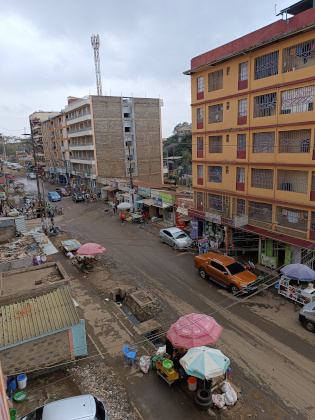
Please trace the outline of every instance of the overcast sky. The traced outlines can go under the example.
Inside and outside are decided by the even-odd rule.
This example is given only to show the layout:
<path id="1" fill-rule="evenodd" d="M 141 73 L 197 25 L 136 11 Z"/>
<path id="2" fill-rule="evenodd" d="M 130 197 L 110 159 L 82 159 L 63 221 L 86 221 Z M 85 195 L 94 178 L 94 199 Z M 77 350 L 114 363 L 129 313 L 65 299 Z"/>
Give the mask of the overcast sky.
<path id="1" fill-rule="evenodd" d="M 93 50 L 91 46 L 91 34 L 99 34 L 101 39 L 100 53 L 103 95 L 162 98 L 165 102 L 162 111 L 162 137 L 170 136 L 175 125 L 183 121 L 191 122 L 190 105 L 190 77 L 181 74 L 190 68 L 190 60 L 194 57 L 271 23 L 280 18 L 275 16 L 275 1 L 231 0 L 220 1 L 214 0 L 136 0 L 130 1 L 84 0 L 11 0 L 0 2 L 0 133 L 7 135 L 21 135 L 24 131 L 29 132 L 28 116 L 36 110 L 59 111 L 67 104 L 67 96 L 83 96 L 97 93 Z M 277 12 L 295 2 L 288 0 L 277 0 Z"/>

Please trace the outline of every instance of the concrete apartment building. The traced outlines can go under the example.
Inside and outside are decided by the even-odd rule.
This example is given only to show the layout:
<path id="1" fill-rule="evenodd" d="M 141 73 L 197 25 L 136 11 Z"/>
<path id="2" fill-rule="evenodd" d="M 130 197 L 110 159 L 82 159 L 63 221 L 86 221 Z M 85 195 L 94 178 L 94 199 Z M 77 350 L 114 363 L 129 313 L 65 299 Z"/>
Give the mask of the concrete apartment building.
<path id="1" fill-rule="evenodd" d="M 314 92 L 315 80 L 315 9 L 312 1 L 304 0 L 280 12 L 285 18 L 192 59 L 190 69 L 184 73 L 191 76 L 191 85 L 194 209 L 188 211 L 192 218 L 191 231 L 193 237 L 208 236 L 218 243 L 225 242 L 225 247 L 233 243 L 242 247 L 256 248 L 258 261 L 274 269 L 285 263 L 308 262 L 314 265 L 315 255 L 309 248 L 315 246 L 315 146 L 314 142 L 315 126 Z"/>
<path id="2" fill-rule="evenodd" d="M 43 144 L 42 125 L 43 121 L 58 114 L 58 112 L 50 112 L 36 111 L 29 116 L 31 134 L 36 148 L 36 153 L 38 165 L 42 166 L 46 166 L 44 148 Z"/>
<path id="3" fill-rule="evenodd" d="M 56 118 L 52 118 L 44 123 L 45 137 L 45 142 L 50 145 L 45 152 L 52 172 L 57 163 L 58 168 L 66 169 L 67 174 L 75 184 L 93 188 L 96 184 L 96 178 L 105 179 L 114 178 L 130 180 L 130 170 L 134 180 L 153 182 L 162 182 L 162 154 L 161 131 L 161 99 L 113 97 L 107 96 L 88 96 L 83 98 L 68 97 L 68 104 Z M 63 136 L 58 142 L 57 135 L 59 129 Z M 69 157 L 67 152 L 69 146 Z"/>

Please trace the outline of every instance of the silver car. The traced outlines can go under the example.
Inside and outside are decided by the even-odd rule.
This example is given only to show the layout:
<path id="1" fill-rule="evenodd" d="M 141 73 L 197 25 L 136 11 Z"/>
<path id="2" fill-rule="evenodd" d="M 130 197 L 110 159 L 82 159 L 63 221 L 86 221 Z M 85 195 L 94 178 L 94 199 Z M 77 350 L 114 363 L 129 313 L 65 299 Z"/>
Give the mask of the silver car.
<path id="1" fill-rule="evenodd" d="M 175 249 L 180 250 L 186 249 L 190 247 L 192 243 L 191 239 L 185 232 L 180 229 L 174 227 L 170 228 L 160 229 L 160 238 L 161 242 L 164 242 L 174 247 Z"/>
<path id="2" fill-rule="evenodd" d="M 103 402 L 89 394 L 65 399 L 62 399 L 37 408 L 32 412 L 21 418 L 21 420 L 87 420 L 108 420 L 107 410 Z"/>

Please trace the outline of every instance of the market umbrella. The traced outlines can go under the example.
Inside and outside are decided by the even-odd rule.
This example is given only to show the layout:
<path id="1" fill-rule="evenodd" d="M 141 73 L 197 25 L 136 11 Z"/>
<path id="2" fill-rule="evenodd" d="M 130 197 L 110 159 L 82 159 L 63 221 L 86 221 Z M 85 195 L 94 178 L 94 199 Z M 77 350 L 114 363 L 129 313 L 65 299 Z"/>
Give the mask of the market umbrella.
<path id="1" fill-rule="evenodd" d="M 215 343 L 219 337 L 222 331 L 222 328 L 212 317 L 202 314 L 191 313 L 182 317 L 174 324 L 170 328 L 167 333 L 167 337 L 175 347 L 189 349 L 204 345 L 210 345 Z"/>
<path id="2" fill-rule="evenodd" d="M 127 202 L 124 202 L 120 203 L 117 207 L 117 208 L 122 210 L 125 209 L 129 209 L 133 206 L 129 203 Z"/>
<path id="3" fill-rule="evenodd" d="M 315 271 L 313 270 L 309 267 L 305 265 L 296 263 L 298 264 L 291 264 L 284 267 L 280 269 L 280 272 L 290 278 L 301 281 L 314 281 L 315 279 Z"/>
<path id="4" fill-rule="evenodd" d="M 224 355 L 220 350 L 215 349 L 208 347 L 202 346 L 189 349 L 185 355 L 180 359 L 180 363 L 183 367 L 188 375 L 196 377 L 202 379 L 210 380 L 212 378 L 225 374 L 226 371 L 230 364 L 229 358 Z"/>
<path id="5" fill-rule="evenodd" d="M 106 249 L 100 245 L 95 243 L 87 243 L 78 248 L 77 253 L 79 255 L 95 255 L 100 254 L 106 251 Z"/>

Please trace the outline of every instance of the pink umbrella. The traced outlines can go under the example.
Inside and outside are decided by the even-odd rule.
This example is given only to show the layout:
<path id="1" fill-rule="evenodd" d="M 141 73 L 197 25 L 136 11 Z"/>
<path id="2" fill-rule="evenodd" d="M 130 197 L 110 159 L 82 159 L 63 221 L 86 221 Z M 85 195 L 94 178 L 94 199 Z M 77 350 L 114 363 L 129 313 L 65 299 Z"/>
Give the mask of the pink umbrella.
<path id="1" fill-rule="evenodd" d="M 201 314 L 191 313 L 193 314 L 186 315 L 182 317 L 174 324 L 170 328 L 167 333 L 167 337 L 175 347 L 188 349 L 196 347 L 214 344 L 217 340 L 222 332 L 222 328 L 212 317 Z"/>
<path id="2" fill-rule="evenodd" d="M 102 246 L 98 244 L 94 243 L 87 243 L 78 248 L 77 253 L 79 255 L 95 255 L 100 254 L 106 251 L 106 249 Z"/>

